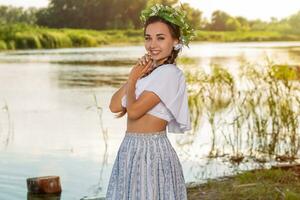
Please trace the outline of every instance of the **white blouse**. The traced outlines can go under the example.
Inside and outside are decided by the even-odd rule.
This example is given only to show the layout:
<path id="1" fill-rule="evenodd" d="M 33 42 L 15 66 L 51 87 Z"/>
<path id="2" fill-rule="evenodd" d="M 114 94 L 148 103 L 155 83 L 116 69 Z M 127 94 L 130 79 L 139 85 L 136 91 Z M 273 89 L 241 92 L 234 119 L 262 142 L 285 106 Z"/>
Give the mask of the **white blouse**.
<path id="1" fill-rule="evenodd" d="M 135 95 L 136 93 L 136 100 L 144 90 L 153 92 L 160 97 L 161 101 L 146 113 L 168 121 L 167 130 L 172 133 L 184 133 L 184 131 L 191 130 L 190 115 L 188 105 L 188 99 L 187 94 L 186 83 L 184 75 L 180 68 L 173 64 L 167 64 L 160 66 L 156 69 L 149 75 L 137 81 L 136 86 Z M 122 98 L 122 106 L 126 107 L 127 103 L 126 93 Z"/>

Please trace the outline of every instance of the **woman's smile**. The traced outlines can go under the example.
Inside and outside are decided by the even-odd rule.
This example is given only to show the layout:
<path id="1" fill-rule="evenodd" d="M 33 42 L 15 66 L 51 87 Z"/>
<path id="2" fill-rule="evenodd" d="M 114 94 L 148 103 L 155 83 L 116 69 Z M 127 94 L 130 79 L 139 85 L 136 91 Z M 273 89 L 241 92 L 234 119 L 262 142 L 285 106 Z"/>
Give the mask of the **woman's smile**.
<path id="1" fill-rule="evenodd" d="M 160 51 L 161 50 L 150 50 L 150 54 L 153 56 L 155 56 L 159 55 Z"/>
<path id="2" fill-rule="evenodd" d="M 146 28 L 144 36 L 145 38 L 145 49 L 149 52 L 153 59 L 153 60 L 157 61 L 157 64 L 162 64 L 162 61 L 166 58 L 168 58 L 171 54 L 173 49 L 173 45 L 178 41 L 172 37 L 172 35 L 168 27 L 169 26 L 162 22 L 156 22 L 149 24 Z"/>

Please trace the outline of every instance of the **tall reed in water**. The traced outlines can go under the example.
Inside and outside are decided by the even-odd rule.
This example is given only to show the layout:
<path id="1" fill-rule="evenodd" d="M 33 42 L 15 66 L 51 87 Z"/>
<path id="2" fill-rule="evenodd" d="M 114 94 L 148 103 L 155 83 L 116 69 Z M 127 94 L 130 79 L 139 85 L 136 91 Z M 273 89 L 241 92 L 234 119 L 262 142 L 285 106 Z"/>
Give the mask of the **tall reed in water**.
<path id="1" fill-rule="evenodd" d="M 220 149 L 232 156 L 239 156 L 244 155 L 253 156 L 264 155 L 281 160 L 291 160 L 295 159 L 299 150 L 300 138 L 300 82 L 297 78 L 297 71 L 291 67 L 286 65 L 275 65 L 269 61 L 263 66 L 250 64 L 245 62 L 240 66 L 238 76 L 231 75 L 226 69 L 219 66 L 212 66 L 211 73 L 207 74 L 202 71 L 195 73 L 188 72 L 186 74 L 190 96 L 189 101 L 192 117 L 194 132 L 199 128 L 199 122 L 206 116 L 211 128 L 211 149 L 209 156 L 216 156 L 220 154 Z"/>

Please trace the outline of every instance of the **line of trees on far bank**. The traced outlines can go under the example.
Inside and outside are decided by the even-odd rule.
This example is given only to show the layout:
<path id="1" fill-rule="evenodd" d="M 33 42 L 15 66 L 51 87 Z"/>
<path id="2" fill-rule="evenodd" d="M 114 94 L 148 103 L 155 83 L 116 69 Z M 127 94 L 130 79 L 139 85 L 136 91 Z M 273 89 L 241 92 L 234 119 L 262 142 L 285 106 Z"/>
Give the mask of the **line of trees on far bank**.
<path id="1" fill-rule="evenodd" d="M 167 5 L 179 5 L 178 0 L 124 0 L 120 1 L 114 0 L 49 0 L 48 7 L 39 9 L 35 8 L 24 9 L 24 8 L 8 6 L 0 6 L 0 25 L 19 23 L 23 23 L 48 27 L 51 28 L 65 28 L 88 29 L 102 30 L 111 29 L 138 29 L 142 27 L 139 18 L 140 12 L 146 7 L 156 3 L 161 3 Z M 204 18 L 201 11 L 192 7 L 187 3 L 181 4 L 186 12 L 189 20 L 194 28 L 199 30 L 220 31 L 273 31 L 296 34 L 300 34 L 300 11 L 284 19 L 279 20 L 273 17 L 269 23 L 261 20 L 249 20 L 240 16 L 234 17 L 225 12 L 218 10 L 212 13 L 211 19 Z"/>

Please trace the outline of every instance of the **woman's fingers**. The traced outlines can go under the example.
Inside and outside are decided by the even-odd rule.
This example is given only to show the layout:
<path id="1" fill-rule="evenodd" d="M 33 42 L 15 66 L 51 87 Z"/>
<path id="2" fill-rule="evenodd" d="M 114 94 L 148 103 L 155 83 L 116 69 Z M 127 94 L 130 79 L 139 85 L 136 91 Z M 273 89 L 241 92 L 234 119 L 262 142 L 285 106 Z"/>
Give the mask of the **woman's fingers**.
<path id="1" fill-rule="evenodd" d="M 138 64 L 140 65 L 144 65 L 142 66 L 146 65 L 151 59 L 151 56 L 149 54 L 145 54 L 144 56 L 138 59 Z"/>
<path id="2" fill-rule="evenodd" d="M 138 61 L 138 65 L 142 65 L 142 58 L 139 58 Z"/>
<path id="3" fill-rule="evenodd" d="M 149 61 L 144 68 L 142 72 L 144 72 L 142 73 L 148 72 L 148 71 L 153 64 L 153 62 L 154 61 L 150 60 Z"/>
<path id="4" fill-rule="evenodd" d="M 141 65 L 145 65 L 145 57 L 144 56 L 139 59 L 139 64 Z"/>
<path id="5" fill-rule="evenodd" d="M 149 58 L 148 58 L 147 54 L 143 56 L 143 65 L 145 65 L 149 62 Z"/>
<path id="6" fill-rule="evenodd" d="M 153 69 L 154 65 L 153 60 L 152 63 L 150 65 L 147 69 L 147 73 Z"/>

